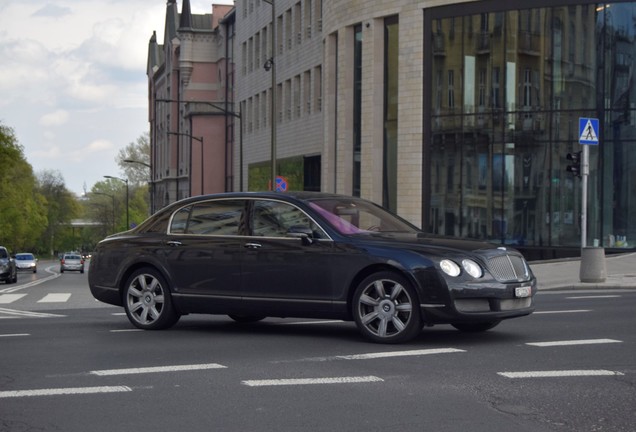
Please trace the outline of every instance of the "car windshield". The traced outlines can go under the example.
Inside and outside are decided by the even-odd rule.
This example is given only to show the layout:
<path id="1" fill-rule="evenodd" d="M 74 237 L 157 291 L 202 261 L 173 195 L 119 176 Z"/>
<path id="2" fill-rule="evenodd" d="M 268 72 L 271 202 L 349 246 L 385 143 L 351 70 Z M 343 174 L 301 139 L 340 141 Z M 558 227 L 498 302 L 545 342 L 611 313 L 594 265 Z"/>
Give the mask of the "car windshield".
<path id="1" fill-rule="evenodd" d="M 335 198 L 331 199 L 319 199 L 310 201 L 308 205 L 325 218 L 331 226 L 341 234 L 349 235 L 358 234 L 366 234 L 376 232 L 401 232 L 416 233 L 420 231 L 417 228 L 381 207 L 369 202 L 353 198 L 349 199 L 345 198 Z"/>
<path id="2" fill-rule="evenodd" d="M 30 254 L 18 254 L 17 256 L 16 254 L 16 259 L 19 260 L 25 261 L 30 260 L 34 260 L 34 256 Z"/>

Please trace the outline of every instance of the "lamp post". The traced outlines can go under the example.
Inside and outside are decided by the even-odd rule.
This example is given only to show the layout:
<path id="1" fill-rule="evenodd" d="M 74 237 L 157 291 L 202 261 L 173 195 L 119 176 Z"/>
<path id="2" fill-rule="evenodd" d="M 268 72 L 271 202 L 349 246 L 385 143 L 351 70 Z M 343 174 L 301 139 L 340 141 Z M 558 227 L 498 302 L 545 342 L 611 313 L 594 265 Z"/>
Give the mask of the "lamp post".
<path id="1" fill-rule="evenodd" d="M 115 196 L 113 195 L 101 192 L 90 192 L 91 194 L 98 195 L 102 195 L 107 196 L 112 198 L 112 225 L 113 235 L 116 231 L 115 224 Z"/>
<path id="2" fill-rule="evenodd" d="M 177 103 L 194 104 L 204 104 L 212 107 L 218 110 L 225 115 L 239 119 L 240 123 L 239 132 L 239 143 L 240 165 L 240 190 L 243 191 L 243 138 L 242 117 L 240 112 L 231 111 L 219 105 L 212 102 L 197 100 L 184 100 L 174 99 L 156 98 L 155 102 Z M 173 135 L 183 134 L 180 132 L 169 132 L 168 134 L 175 134 Z M 229 191 L 229 189 L 226 182 L 226 191 Z M 226 178 L 228 169 L 226 164 Z M 183 133 L 186 137 L 191 135 Z M 226 138 L 226 147 L 227 145 L 227 136 Z M 227 161 L 227 154 L 226 159 Z"/>
<path id="3" fill-rule="evenodd" d="M 150 191 L 150 214 L 154 214 L 154 183 L 152 177 L 152 166 L 148 163 L 131 159 L 124 159 L 123 162 L 128 163 L 135 164 L 139 164 L 148 167 L 150 171 L 149 181 Z"/>
<path id="4" fill-rule="evenodd" d="M 170 131 L 166 133 L 169 135 L 184 136 L 188 137 L 192 140 L 193 139 L 200 143 L 201 152 L 201 178 L 200 195 L 204 195 L 204 164 L 203 149 L 204 151 L 203 144 L 203 137 L 197 137 L 187 133 L 179 132 L 170 132 Z M 189 167 L 190 174 L 190 197 L 192 194 L 192 142 L 190 142 L 190 164 L 189 162 L 190 168 Z"/>
<path id="5" fill-rule="evenodd" d="M 186 103 L 198 103 L 207 105 L 219 110 L 224 114 L 239 119 L 240 124 L 239 129 L 239 149 L 240 183 L 239 189 L 243 192 L 243 139 L 242 118 L 240 112 L 230 111 L 214 103 L 205 101 L 186 101 Z M 227 179 L 227 173 L 228 169 L 226 164 L 226 191 L 229 191 Z M 227 160 L 227 152 L 228 154 L 227 145 L 227 136 L 226 139 L 226 162 Z"/>
<path id="6" fill-rule="evenodd" d="M 129 184 L 128 179 L 124 179 L 112 176 L 105 175 L 104 178 L 118 180 L 124 182 L 126 186 L 126 230 L 130 230 L 129 219 Z"/>
<path id="7" fill-rule="evenodd" d="M 276 158 L 277 156 L 276 141 L 276 68 L 275 60 L 276 40 L 276 23 L 275 0 L 262 0 L 271 5 L 271 18 L 272 22 L 271 37 L 271 57 L 264 63 L 264 69 L 267 71 L 271 70 L 271 137 L 271 169 L 270 178 L 271 183 L 270 190 L 276 190 L 276 179 L 277 163 Z"/>

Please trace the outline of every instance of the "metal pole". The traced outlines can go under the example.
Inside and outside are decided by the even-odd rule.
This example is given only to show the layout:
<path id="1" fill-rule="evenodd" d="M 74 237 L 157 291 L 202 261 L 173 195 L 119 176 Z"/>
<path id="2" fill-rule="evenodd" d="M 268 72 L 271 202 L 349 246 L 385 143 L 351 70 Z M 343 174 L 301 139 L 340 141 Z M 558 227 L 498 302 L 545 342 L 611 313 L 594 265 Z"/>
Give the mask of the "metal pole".
<path id="1" fill-rule="evenodd" d="M 582 180 L 581 189 L 581 248 L 587 247 L 587 208 L 589 165 L 589 145 L 583 145 L 581 161 Z"/>
<path id="2" fill-rule="evenodd" d="M 277 170 L 276 151 L 276 126 L 277 122 L 276 105 L 276 63 L 275 59 L 276 43 L 276 24 L 275 1 L 273 0 L 267 2 L 271 4 L 272 20 L 271 49 L 272 49 L 271 58 L 271 75 L 272 81 L 271 86 L 272 90 L 271 99 L 271 157 L 270 190 L 274 191 L 276 188 L 276 174 Z"/>

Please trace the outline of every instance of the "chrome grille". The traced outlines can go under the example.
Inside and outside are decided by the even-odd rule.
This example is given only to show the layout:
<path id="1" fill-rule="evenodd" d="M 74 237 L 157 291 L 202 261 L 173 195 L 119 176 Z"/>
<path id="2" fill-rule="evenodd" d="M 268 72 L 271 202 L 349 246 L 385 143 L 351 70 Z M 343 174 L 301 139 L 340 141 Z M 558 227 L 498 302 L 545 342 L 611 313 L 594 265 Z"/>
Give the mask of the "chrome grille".
<path id="1" fill-rule="evenodd" d="M 529 276 L 528 268 L 523 257 L 516 255 L 507 255 L 501 255 L 488 259 L 488 268 L 495 278 L 500 281 L 521 281 L 528 280 Z"/>

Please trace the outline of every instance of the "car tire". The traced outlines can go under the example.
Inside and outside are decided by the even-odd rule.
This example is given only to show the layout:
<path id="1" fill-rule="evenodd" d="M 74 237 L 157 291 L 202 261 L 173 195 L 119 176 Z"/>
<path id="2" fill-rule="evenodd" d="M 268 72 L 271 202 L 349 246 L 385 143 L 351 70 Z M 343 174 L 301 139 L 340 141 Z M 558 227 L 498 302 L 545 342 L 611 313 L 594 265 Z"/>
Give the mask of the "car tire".
<path id="1" fill-rule="evenodd" d="M 156 270 L 152 268 L 141 268 L 133 273 L 127 280 L 124 286 L 123 297 L 123 304 L 128 318 L 133 325 L 141 329 L 152 330 L 166 329 L 174 325 L 180 318 L 173 305 L 172 299 L 168 285 L 164 277 Z"/>
<path id="2" fill-rule="evenodd" d="M 354 293 L 353 300 L 353 316 L 359 330 L 363 336 L 375 342 L 386 343 L 400 343 L 410 340 L 419 334 L 423 326 L 422 316 L 419 307 L 418 297 L 414 289 L 407 279 L 398 273 L 387 271 L 383 271 L 368 276 L 359 284 Z"/>
<path id="3" fill-rule="evenodd" d="M 230 318 L 238 323 L 251 323 L 260 321 L 265 319 L 267 317 L 263 316 L 255 316 L 241 315 L 231 314 L 227 316 L 231 317 Z"/>
<path id="4" fill-rule="evenodd" d="M 491 329 L 497 326 L 501 321 L 497 320 L 495 321 L 484 322 L 470 323 L 452 323 L 451 325 L 457 329 L 463 332 L 467 332 L 474 333 L 483 332 Z"/>

